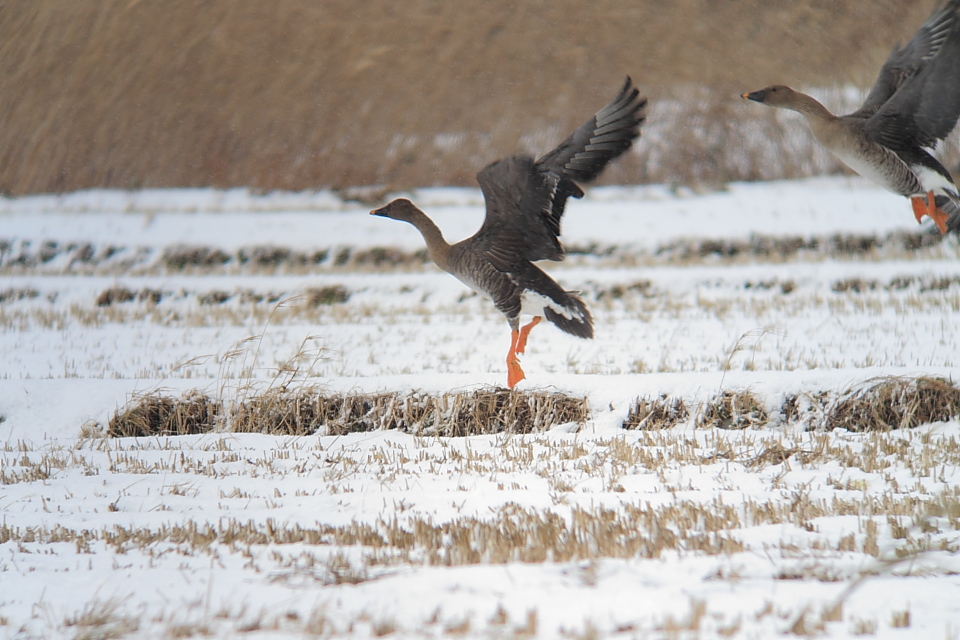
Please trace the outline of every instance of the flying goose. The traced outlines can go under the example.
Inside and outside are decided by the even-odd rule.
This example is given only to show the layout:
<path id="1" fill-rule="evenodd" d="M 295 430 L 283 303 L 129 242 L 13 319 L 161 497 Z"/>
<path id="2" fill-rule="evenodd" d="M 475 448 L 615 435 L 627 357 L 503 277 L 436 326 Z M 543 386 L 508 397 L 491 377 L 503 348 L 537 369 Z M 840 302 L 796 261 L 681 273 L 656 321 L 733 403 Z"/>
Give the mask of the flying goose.
<path id="1" fill-rule="evenodd" d="M 436 265 L 493 302 L 506 317 L 511 329 L 511 343 L 506 359 L 508 372 L 507 383 L 511 389 L 525 377 L 517 355 L 524 353 L 529 331 L 544 317 L 566 333 L 583 338 L 593 338 L 592 317 L 583 300 L 574 292 L 566 291 L 533 263 L 540 260 L 562 260 L 566 254 L 559 240 L 561 219 L 568 197 L 581 198 L 584 194 L 577 182 L 588 182 L 597 177 L 607 164 L 627 150 L 638 136 L 646 103 L 628 77 L 616 98 L 551 151 L 537 160 L 525 155 L 517 155 L 499 160 L 482 169 L 476 176 L 485 200 L 486 212 L 484 223 L 473 236 L 452 245 L 448 244 L 436 224 L 407 199 L 397 199 L 370 214 L 408 222 L 419 230 Z M 521 314 L 533 316 L 532 321 L 520 328 Z"/>
<path id="2" fill-rule="evenodd" d="M 797 111 L 805 117 L 815 138 L 854 171 L 894 193 L 910 198 L 915 217 L 919 223 L 925 214 L 932 218 L 942 233 L 960 227 L 960 199 L 957 187 L 947 169 L 928 151 L 952 131 L 960 115 L 960 0 L 950 0 L 936 10 L 905 46 L 894 48 L 862 106 L 852 114 L 836 117 L 811 96 L 780 85 L 742 94 L 742 98 L 775 107 Z"/>

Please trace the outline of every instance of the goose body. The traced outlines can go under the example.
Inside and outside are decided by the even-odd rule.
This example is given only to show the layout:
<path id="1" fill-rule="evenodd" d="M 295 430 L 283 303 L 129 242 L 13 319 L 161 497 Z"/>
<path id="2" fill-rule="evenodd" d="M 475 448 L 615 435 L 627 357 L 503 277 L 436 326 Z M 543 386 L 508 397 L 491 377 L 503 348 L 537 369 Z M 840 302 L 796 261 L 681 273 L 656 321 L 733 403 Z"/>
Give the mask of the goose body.
<path id="1" fill-rule="evenodd" d="M 925 214 L 933 219 L 942 233 L 960 228 L 960 195 L 949 172 L 929 151 L 953 130 L 960 116 L 960 0 L 950 0 L 936 10 L 905 46 L 894 48 L 862 106 L 851 114 L 837 117 L 811 96 L 781 85 L 742 94 L 743 98 L 774 107 L 796 111 L 805 117 L 815 138 L 852 170 L 892 192 L 910 198 L 918 223 Z"/>
<path id="2" fill-rule="evenodd" d="M 475 291 L 491 300 L 506 318 L 511 329 L 511 345 L 507 355 L 508 385 L 511 389 L 525 377 L 516 355 L 524 353 L 528 333 L 543 317 L 565 332 L 581 338 L 593 338 L 592 317 L 583 300 L 574 292 L 565 290 L 533 262 L 541 260 L 563 260 L 565 252 L 559 240 L 561 220 L 568 197 L 580 198 L 584 195 L 577 182 L 588 182 L 596 178 L 607 164 L 627 150 L 638 136 L 646 103 L 628 77 L 617 97 L 554 149 L 537 160 L 525 155 L 518 155 L 495 161 L 476 174 L 486 205 L 486 216 L 482 226 L 473 236 L 452 245 L 447 243 L 437 225 L 408 199 L 397 199 L 370 214 L 408 222 L 419 230 L 424 239 L 432 261 Z M 532 316 L 531 322 L 521 328 L 520 321 L 522 315 Z"/>

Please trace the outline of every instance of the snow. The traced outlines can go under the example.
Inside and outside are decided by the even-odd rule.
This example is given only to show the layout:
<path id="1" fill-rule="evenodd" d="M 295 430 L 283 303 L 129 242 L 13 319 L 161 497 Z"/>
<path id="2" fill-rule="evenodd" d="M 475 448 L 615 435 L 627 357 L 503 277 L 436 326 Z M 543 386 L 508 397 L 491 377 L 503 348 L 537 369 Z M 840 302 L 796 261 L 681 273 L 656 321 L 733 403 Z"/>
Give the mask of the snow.
<path id="1" fill-rule="evenodd" d="M 175 398 L 196 389 L 227 404 L 282 384 L 344 392 L 454 393 L 504 385 L 508 326 L 491 304 L 433 266 L 376 269 L 328 263 L 274 273 L 231 266 L 204 270 L 77 271 L 60 258 L 32 267 L 0 262 L 2 292 L 30 292 L 0 301 L 0 637 L 372 637 L 769 637 L 789 632 L 841 637 L 954 637 L 960 630 L 959 508 L 960 423 L 954 420 L 886 433 L 806 430 L 823 424 L 816 402 L 888 376 L 960 378 L 960 264 L 953 239 L 931 249 L 847 258 L 801 253 L 783 262 L 754 258 L 660 261 L 656 249 L 683 242 L 916 232 L 908 203 L 854 177 L 737 185 L 709 194 L 660 186 L 596 188 L 568 207 L 563 230 L 567 245 L 619 248 L 612 257 L 580 256 L 543 267 L 568 289 L 581 290 L 597 324 L 594 341 L 579 340 L 543 323 L 531 332 L 520 390 L 559 392 L 589 400 L 587 423 L 558 425 L 543 433 L 440 438 L 391 431 L 294 437 L 222 432 L 177 437 L 104 438 L 101 429 L 136 394 L 160 391 Z M 368 216 L 369 207 L 324 192 L 256 194 L 241 190 L 94 191 L 0 201 L 0 240 L 17 247 L 88 244 L 154 255 L 181 244 L 232 251 L 267 245 L 307 251 L 337 247 L 419 249 L 423 242 L 410 225 Z M 429 189 L 410 193 L 453 241 L 474 233 L 483 218 L 482 198 L 476 189 Z M 695 413 L 723 391 L 751 391 L 772 417 L 743 431 L 696 427 Z M 662 431 L 629 431 L 621 426 L 636 398 L 680 397 L 691 410 L 689 419 Z M 161 292 L 161 300 L 97 305 L 99 294 L 112 287 Z M 309 289 L 340 286 L 350 295 L 344 304 L 304 304 Z M 787 421 L 780 410 L 789 396 L 807 410 L 801 420 Z M 203 297 L 219 291 L 227 300 L 215 305 Z"/>

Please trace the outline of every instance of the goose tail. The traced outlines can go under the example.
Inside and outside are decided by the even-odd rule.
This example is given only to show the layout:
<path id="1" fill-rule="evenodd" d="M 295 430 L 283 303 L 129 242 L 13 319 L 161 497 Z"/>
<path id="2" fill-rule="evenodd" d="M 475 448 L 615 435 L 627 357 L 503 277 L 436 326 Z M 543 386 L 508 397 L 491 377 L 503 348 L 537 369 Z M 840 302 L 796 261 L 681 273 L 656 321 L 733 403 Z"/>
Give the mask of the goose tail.
<path id="1" fill-rule="evenodd" d="M 947 233 L 960 233 L 960 198 L 954 196 L 956 195 L 951 193 L 951 197 L 940 195 L 936 195 L 936 206 L 948 215 L 946 223 Z M 937 229 L 933 226 L 931 230 Z"/>
<path id="2" fill-rule="evenodd" d="M 561 304 L 546 305 L 543 310 L 544 317 L 566 333 L 582 338 L 593 338 L 593 324 L 592 317 L 586 305 L 576 292 L 567 291 Z"/>

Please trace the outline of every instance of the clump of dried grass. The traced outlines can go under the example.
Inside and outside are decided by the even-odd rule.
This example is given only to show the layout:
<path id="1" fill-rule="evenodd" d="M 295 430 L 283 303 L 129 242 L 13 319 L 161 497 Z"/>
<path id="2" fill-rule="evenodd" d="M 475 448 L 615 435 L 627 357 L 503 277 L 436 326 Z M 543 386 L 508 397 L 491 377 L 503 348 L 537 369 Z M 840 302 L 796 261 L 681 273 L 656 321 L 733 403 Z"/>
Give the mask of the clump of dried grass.
<path id="1" fill-rule="evenodd" d="M 819 424 L 823 421 L 833 396 L 832 392 L 821 391 L 810 393 L 794 393 L 785 395 L 781 404 L 780 411 L 781 420 L 785 423 L 803 422 L 809 425 L 815 422 Z"/>
<path id="2" fill-rule="evenodd" d="M 116 285 L 101 292 L 96 299 L 96 305 L 99 307 L 105 307 L 120 303 L 130 302 L 135 300 L 140 301 L 147 301 L 154 304 L 159 303 L 163 296 L 163 292 L 155 289 L 144 288 L 137 292 L 120 285 Z"/>
<path id="3" fill-rule="evenodd" d="M 707 428 L 712 427 L 724 429 L 742 429 L 765 425 L 768 421 L 768 414 L 763 404 L 755 395 L 748 391 L 724 391 L 708 401 L 696 420 L 697 427 Z"/>
<path id="4" fill-rule="evenodd" d="M 312 434 L 323 428 L 327 434 L 336 435 L 380 429 L 395 429 L 413 433 L 456 437 L 503 432 L 528 433 L 571 422 L 582 423 L 590 416 L 586 398 L 573 398 L 557 393 L 487 390 L 431 396 L 416 394 L 405 395 L 396 393 L 370 394 L 326 395 L 316 388 L 293 390 L 277 388 L 247 399 L 232 413 L 230 423 L 234 431 L 294 435 Z"/>
<path id="5" fill-rule="evenodd" d="M 836 257 L 897 255 L 935 246 L 942 241 L 940 237 L 923 231 L 910 232 L 898 231 L 881 236 L 873 234 L 835 234 L 828 236 L 776 236 L 754 235 L 747 239 L 701 240 L 679 239 L 658 247 L 654 255 L 669 262 L 682 263 L 721 259 L 732 260 L 748 258 L 781 262 L 805 255 Z"/>
<path id="6" fill-rule="evenodd" d="M 608 288 L 598 289 L 596 293 L 597 300 L 600 300 L 608 296 L 613 299 L 620 299 L 629 294 L 637 294 L 643 297 L 651 297 L 654 295 L 652 282 L 648 280 L 642 280 L 626 285 L 619 284 L 613 285 Z"/>
<path id="7" fill-rule="evenodd" d="M 931 377 L 907 378 L 894 377 L 878 379 L 864 388 L 852 390 L 837 400 L 827 416 L 825 427 L 829 430 L 844 428 L 851 431 L 881 431 L 910 428 L 929 423 L 949 420 L 960 414 L 960 390 L 949 381 Z"/>
<path id="8" fill-rule="evenodd" d="M 122 303 L 134 300 L 137 297 L 135 292 L 125 287 L 117 285 L 103 291 L 99 294 L 96 300 L 96 305 L 99 307 L 110 306 L 116 303 Z"/>
<path id="9" fill-rule="evenodd" d="M 314 386 L 297 390 L 275 388 L 244 400 L 231 414 L 230 424 L 232 431 L 265 433 L 277 435 L 310 435 L 325 427 L 328 434 L 337 435 L 354 432 L 364 432 L 382 428 L 402 428 L 406 425 L 403 419 L 408 416 L 402 412 L 391 420 L 384 420 L 386 414 L 393 414 L 392 410 L 397 401 L 396 394 L 376 394 L 326 395 Z"/>
<path id="10" fill-rule="evenodd" d="M 689 412 L 682 398 L 676 397 L 671 398 L 665 395 L 658 398 L 639 397 L 630 410 L 626 419 L 622 424 L 623 429 L 664 429 L 686 421 L 689 417 Z"/>
<path id="11" fill-rule="evenodd" d="M 173 246 L 166 249 L 161 258 L 162 262 L 168 270 L 181 271 L 190 268 L 208 268 L 225 264 L 231 260 L 231 256 L 222 250 L 214 247 L 198 246 Z"/>
<path id="12" fill-rule="evenodd" d="M 123 437 L 157 435 L 183 435 L 207 432 L 215 428 L 221 415 L 226 416 L 230 430 L 236 432 L 299 436 L 320 433 L 335 435 L 384 429 L 399 430 L 411 433 L 456 437 L 504 432 L 529 433 L 544 430 L 556 425 L 571 423 L 583 424 L 590 416 L 586 398 L 574 398 L 559 393 L 510 391 L 499 389 L 437 395 L 389 393 L 371 394 L 329 394 L 317 387 L 290 388 L 276 387 L 247 397 L 229 411 L 200 392 L 193 390 L 180 399 L 153 392 L 133 398 L 127 407 L 110 418 L 107 434 L 111 437 Z"/>
<path id="13" fill-rule="evenodd" d="M 560 393 L 511 391 L 504 389 L 476 390 L 469 394 L 447 394 L 434 399 L 434 412 L 428 414 L 421 428 L 425 432 L 448 436 L 463 436 L 504 432 L 529 433 L 542 430 L 555 425 L 571 423 L 582 424 L 590 415 L 586 398 L 574 398 Z"/>
<path id="14" fill-rule="evenodd" d="M 399 267 L 425 264 L 430 258 L 425 250 L 418 250 L 411 252 L 391 247 L 373 247 L 373 248 L 352 252 L 350 261 L 353 266 L 370 266 L 376 268 L 389 267 Z"/>
<path id="15" fill-rule="evenodd" d="M 35 299 L 41 294 L 36 289 L 30 288 L 8 288 L 0 292 L 0 304 L 8 302 L 13 302 L 26 299 Z"/>
<path id="16" fill-rule="evenodd" d="M 200 305 L 207 306 L 216 306 L 224 303 L 234 296 L 233 294 L 225 291 L 216 290 L 198 295 L 198 301 Z"/>
<path id="17" fill-rule="evenodd" d="M 334 285 L 318 288 L 309 288 L 305 293 L 304 305 L 312 308 L 337 304 L 341 304 L 347 302 L 350 296 L 350 292 L 346 288 L 341 285 Z"/>
<path id="18" fill-rule="evenodd" d="M 134 437 L 163 435 L 170 436 L 197 434 L 211 431 L 216 427 L 217 419 L 221 412 L 221 406 L 201 392 L 194 390 L 177 399 L 154 392 L 135 396 L 123 410 L 118 410 L 108 422 L 107 437 Z"/>
<path id="19" fill-rule="evenodd" d="M 836 293 L 851 292 L 859 294 L 864 292 L 876 290 L 879 283 L 875 280 L 867 280 L 857 277 L 838 280 L 831 285 L 832 291 Z"/>
<path id="20" fill-rule="evenodd" d="M 123 611 L 122 601 L 117 599 L 102 600 L 96 598 L 84 605 L 83 609 L 64 619 L 64 625 L 75 631 L 74 638 L 78 640 L 105 640 L 126 637 L 138 631 L 140 626 L 139 620 L 134 616 L 126 615 Z"/>

